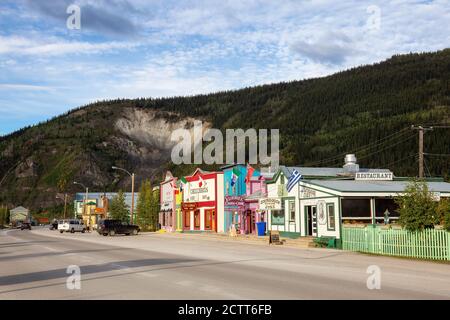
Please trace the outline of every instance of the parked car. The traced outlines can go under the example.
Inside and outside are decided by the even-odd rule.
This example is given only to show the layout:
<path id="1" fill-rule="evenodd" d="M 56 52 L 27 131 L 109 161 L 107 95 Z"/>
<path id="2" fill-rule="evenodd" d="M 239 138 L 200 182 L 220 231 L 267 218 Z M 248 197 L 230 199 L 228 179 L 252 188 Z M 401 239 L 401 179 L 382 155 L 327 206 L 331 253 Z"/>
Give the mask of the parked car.
<path id="1" fill-rule="evenodd" d="M 82 220 L 75 219 L 71 219 L 67 220 L 60 220 L 57 227 L 60 232 L 61 233 L 65 232 L 69 232 L 73 233 L 76 232 L 80 232 L 85 233 L 86 229 L 86 227 L 83 222 Z"/>
<path id="2" fill-rule="evenodd" d="M 136 235 L 138 234 L 140 230 L 139 226 L 131 224 L 117 220 L 108 219 L 106 220 L 100 220 L 98 223 L 97 232 L 102 235 L 107 236 L 107 235 L 114 236 L 115 234 Z"/>
<path id="3" fill-rule="evenodd" d="M 31 230 L 31 224 L 28 222 L 23 222 L 20 227 L 21 230 L 26 230 L 24 229 Z"/>

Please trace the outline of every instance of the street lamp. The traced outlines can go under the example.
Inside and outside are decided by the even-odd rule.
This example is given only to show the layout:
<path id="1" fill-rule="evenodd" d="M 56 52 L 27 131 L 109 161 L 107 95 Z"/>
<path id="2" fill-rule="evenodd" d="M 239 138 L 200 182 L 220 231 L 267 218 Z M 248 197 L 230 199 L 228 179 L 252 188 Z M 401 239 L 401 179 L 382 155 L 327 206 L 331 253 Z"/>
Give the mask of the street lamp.
<path id="1" fill-rule="evenodd" d="M 67 201 L 67 193 L 65 193 L 64 196 L 64 198 L 62 198 L 57 195 L 56 194 L 56 199 L 60 199 L 64 201 L 64 220 L 66 219 L 66 215 Z"/>
<path id="2" fill-rule="evenodd" d="M 85 197 L 84 205 L 83 209 L 83 213 L 85 213 L 85 215 L 87 210 L 88 192 L 89 191 L 88 187 L 87 187 L 81 183 L 74 181 L 73 184 L 82 186 L 86 190 Z M 89 211 L 89 225 L 88 227 L 90 231 L 91 223 L 91 216 Z"/>
<path id="3" fill-rule="evenodd" d="M 131 195 L 132 193 L 131 206 L 130 223 L 133 223 L 134 205 L 134 188 L 135 174 L 133 173 L 131 173 L 125 169 L 119 167 L 113 166 L 112 165 L 112 169 L 115 170 L 120 170 L 126 173 L 131 177 L 132 181 L 132 188 Z"/>

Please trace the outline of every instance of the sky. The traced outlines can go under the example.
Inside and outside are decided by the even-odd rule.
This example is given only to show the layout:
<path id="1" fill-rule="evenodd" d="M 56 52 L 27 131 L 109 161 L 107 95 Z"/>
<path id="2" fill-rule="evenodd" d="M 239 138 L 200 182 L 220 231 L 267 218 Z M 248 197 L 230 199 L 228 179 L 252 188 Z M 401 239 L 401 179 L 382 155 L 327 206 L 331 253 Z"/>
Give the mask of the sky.
<path id="1" fill-rule="evenodd" d="M 240 88 L 254 85 L 324 76 L 353 67 L 382 61 L 395 54 L 435 51 L 450 47 L 450 0 L 423 1 L 413 0 L 372 1 L 356 0 L 285 0 L 281 1 L 255 0 L 202 0 L 196 1 L 144 0 L 0 0 L 0 136 L 28 125 L 32 125 L 76 107 L 104 99 L 191 95 Z"/>

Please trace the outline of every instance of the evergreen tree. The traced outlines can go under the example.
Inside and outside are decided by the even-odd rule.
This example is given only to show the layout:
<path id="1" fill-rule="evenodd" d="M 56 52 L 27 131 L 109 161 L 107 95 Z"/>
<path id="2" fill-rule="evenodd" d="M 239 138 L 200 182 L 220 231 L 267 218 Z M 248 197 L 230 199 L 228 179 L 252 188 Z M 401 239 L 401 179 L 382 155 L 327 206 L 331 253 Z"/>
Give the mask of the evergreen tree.
<path id="1" fill-rule="evenodd" d="M 0 208 L 0 228 L 4 228 L 3 227 L 6 223 L 7 217 L 7 213 L 8 211 L 6 207 L 2 206 Z"/>
<path id="2" fill-rule="evenodd" d="M 146 180 L 141 184 L 139 195 L 137 207 L 138 215 L 138 223 L 142 230 L 152 231 L 156 230 L 155 214 L 157 215 L 157 211 L 155 212 L 155 207 L 158 207 L 159 199 L 159 194 L 158 197 L 158 201 L 156 198 L 153 191 L 150 180 Z"/>
<path id="3" fill-rule="evenodd" d="M 410 231 L 419 231 L 428 228 L 433 228 L 435 224 L 439 223 L 439 216 L 437 212 L 437 202 L 433 200 L 432 195 L 429 190 L 428 185 L 424 180 L 413 180 L 406 186 L 404 194 L 396 199 L 396 201 L 399 206 L 399 223 L 406 229 Z"/>
<path id="4" fill-rule="evenodd" d="M 125 202 L 125 198 L 124 194 L 120 189 L 118 193 L 113 199 L 112 199 L 110 207 L 110 218 L 115 219 L 123 221 L 129 221 L 129 212 L 127 206 Z"/>

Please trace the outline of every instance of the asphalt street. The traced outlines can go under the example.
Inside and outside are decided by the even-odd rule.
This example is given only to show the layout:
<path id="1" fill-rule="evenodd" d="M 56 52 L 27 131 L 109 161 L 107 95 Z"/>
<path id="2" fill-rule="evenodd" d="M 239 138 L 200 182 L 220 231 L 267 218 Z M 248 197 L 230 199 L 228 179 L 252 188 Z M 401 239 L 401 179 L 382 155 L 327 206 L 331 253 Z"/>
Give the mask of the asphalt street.
<path id="1" fill-rule="evenodd" d="M 59 232 L 36 228 L 32 231 L 9 230 L 0 232 L 0 299 L 450 299 L 450 264 L 375 256 L 328 249 L 305 249 L 212 239 L 202 236 L 173 235 L 152 233 L 135 236 L 104 237 L 97 234 L 60 234 Z M 377 266 L 381 272 L 380 289 L 367 289 L 368 266 Z M 79 266 L 81 273 L 80 289 L 68 289 L 67 284 L 69 266 Z"/>

